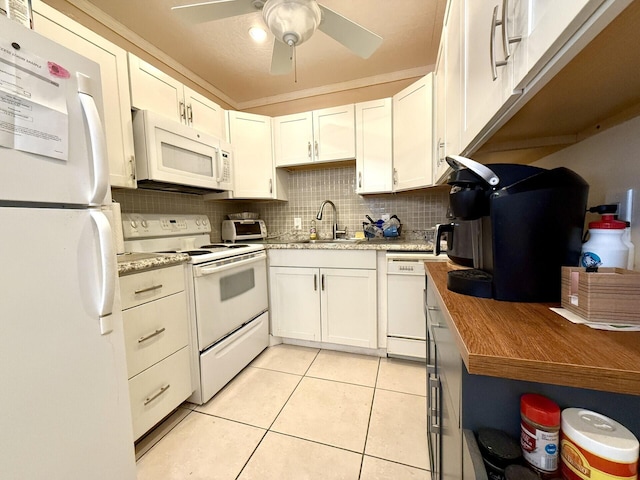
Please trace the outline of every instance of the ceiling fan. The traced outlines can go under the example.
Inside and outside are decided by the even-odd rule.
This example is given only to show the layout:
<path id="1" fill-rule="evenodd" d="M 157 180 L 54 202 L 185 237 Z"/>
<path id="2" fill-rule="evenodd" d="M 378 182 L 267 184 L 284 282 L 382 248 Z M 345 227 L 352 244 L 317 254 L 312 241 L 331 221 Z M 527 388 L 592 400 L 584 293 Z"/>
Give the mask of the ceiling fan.
<path id="1" fill-rule="evenodd" d="M 253 13 L 261 9 L 264 21 L 275 37 L 271 67 L 271 74 L 278 75 L 289 73 L 293 67 L 295 48 L 310 38 L 317 29 L 333 38 L 359 56 L 366 59 L 379 47 L 383 38 L 322 5 L 318 4 L 316 0 L 211 0 L 206 2 L 176 6 L 171 9 L 189 22 L 200 23 Z"/>

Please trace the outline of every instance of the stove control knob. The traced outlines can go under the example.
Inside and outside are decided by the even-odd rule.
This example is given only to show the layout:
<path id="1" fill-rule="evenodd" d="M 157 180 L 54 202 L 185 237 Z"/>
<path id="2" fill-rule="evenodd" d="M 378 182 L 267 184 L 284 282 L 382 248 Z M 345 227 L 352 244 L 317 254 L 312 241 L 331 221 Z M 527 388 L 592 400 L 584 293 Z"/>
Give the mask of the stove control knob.
<path id="1" fill-rule="evenodd" d="M 196 218 L 195 221 L 196 226 L 199 226 L 200 224 L 200 219 Z"/>
<path id="2" fill-rule="evenodd" d="M 143 228 L 147 228 L 148 225 L 147 224 L 146 220 L 142 220 L 141 223 L 141 224 Z"/>
<path id="3" fill-rule="evenodd" d="M 203 226 L 206 226 L 208 222 L 207 218 L 203 218 L 202 221 Z"/>
<path id="4" fill-rule="evenodd" d="M 134 220 L 133 219 L 130 223 L 131 227 L 135 229 L 137 228 L 137 222 Z"/>

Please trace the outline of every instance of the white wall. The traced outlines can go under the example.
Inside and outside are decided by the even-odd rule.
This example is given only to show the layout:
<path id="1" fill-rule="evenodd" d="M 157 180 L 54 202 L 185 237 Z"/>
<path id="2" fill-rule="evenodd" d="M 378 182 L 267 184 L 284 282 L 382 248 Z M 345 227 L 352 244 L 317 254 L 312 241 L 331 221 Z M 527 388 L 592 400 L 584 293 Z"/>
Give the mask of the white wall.
<path id="1" fill-rule="evenodd" d="M 588 206 L 593 206 L 605 203 L 607 193 L 623 191 L 630 188 L 634 188 L 634 202 L 632 220 L 632 242 L 635 246 L 635 270 L 640 269 L 640 116 L 544 158 L 533 165 L 545 168 L 552 168 L 563 166 L 573 170 L 584 178 L 590 185 Z M 598 217 L 587 213 L 587 222 L 593 220 Z"/>

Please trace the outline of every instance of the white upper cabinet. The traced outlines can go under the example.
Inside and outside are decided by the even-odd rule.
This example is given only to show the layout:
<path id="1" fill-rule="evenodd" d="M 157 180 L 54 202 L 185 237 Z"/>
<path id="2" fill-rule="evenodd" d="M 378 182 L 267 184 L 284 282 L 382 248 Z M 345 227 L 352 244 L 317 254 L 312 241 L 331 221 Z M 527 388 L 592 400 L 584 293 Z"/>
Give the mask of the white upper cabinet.
<path id="1" fill-rule="evenodd" d="M 393 143 L 394 191 L 399 191 L 427 187 L 433 185 L 433 74 L 429 74 L 393 96 Z"/>
<path id="2" fill-rule="evenodd" d="M 439 53 L 434 74 L 434 106 L 435 110 L 434 121 L 434 183 L 441 182 L 449 167 L 445 160 L 446 156 L 461 153 L 461 110 L 463 65 L 462 58 L 462 43 L 463 35 L 462 26 L 463 0 L 450 0 L 445 15 Z"/>
<path id="3" fill-rule="evenodd" d="M 117 187 L 136 188 L 135 165 L 133 138 L 126 51 L 115 45 L 45 4 L 38 0 L 33 0 L 34 29 L 40 34 L 100 64 L 104 114 L 104 121 L 111 186 Z"/>
<path id="4" fill-rule="evenodd" d="M 523 88 L 544 66 L 595 12 L 605 3 L 613 3 L 602 0 L 574 0 L 567 2 L 560 2 L 552 0 L 510 0 L 507 4 L 506 31 L 509 38 L 520 38 L 521 47 L 514 49 L 514 83 L 517 88 Z M 616 3 L 630 3 L 626 1 Z"/>
<path id="5" fill-rule="evenodd" d="M 348 105 L 277 117 L 274 118 L 274 135 L 275 161 L 277 167 L 303 165 L 315 162 L 324 162 L 355 159 L 355 125 L 354 104 Z"/>
<path id="6" fill-rule="evenodd" d="M 503 108 L 507 108 L 514 103 L 520 93 L 512 88 L 512 59 L 506 59 L 503 49 L 502 34 L 502 27 L 499 23 L 502 16 L 502 4 L 495 0 L 465 0 L 464 42 L 465 59 L 464 84 L 465 98 L 464 117 L 465 121 L 462 129 L 463 145 L 469 145 Z M 512 44 L 513 49 L 521 48 L 519 44 Z"/>
<path id="7" fill-rule="evenodd" d="M 235 111 L 229 111 L 229 130 L 230 138 L 233 149 L 233 157 L 235 173 L 235 182 L 233 194 L 233 198 L 262 199 L 282 199 L 282 186 L 278 184 L 273 159 L 271 117 Z"/>
<path id="8" fill-rule="evenodd" d="M 630 4 L 632 0 L 575 0 L 560 2 L 549 0 L 463 0 L 464 31 L 463 90 L 464 94 L 462 140 L 462 153 L 469 155 L 475 151 L 487 140 L 545 85 L 619 14 Z"/>
<path id="9" fill-rule="evenodd" d="M 225 111 L 216 103 L 191 89 L 172 77 L 134 55 L 129 52 L 129 70 L 132 107 L 141 110 L 149 110 L 180 122 L 221 139 L 226 139 L 225 124 Z"/>
<path id="10" fill-rule="evenodd" d="M 393 163 L 392 140 L 392 98 L 366 102 L 355 104 L 356 124 L 356 194 L 384 193 L 392 192 L 393 186 L 392 175 Z"/>

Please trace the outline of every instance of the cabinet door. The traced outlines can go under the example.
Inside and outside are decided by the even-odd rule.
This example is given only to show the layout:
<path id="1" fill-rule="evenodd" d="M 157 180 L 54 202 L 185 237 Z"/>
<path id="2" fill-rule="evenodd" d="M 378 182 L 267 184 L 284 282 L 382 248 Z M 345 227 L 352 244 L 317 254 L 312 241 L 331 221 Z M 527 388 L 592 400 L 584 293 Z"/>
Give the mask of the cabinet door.
<path id="1" fill-rule="evenodd" d="M 335 161 L 355 158 L 355 124 L 354 105 L 350 104 L 342 106 L 313 111 L 313 132 L 314 142 L 313 147 L 314 157 L 314 161 Z"/>
<path id="2" fill-rule="evenodd" d="M 454 412 L 456 408 L 447 394 L 444 390 L 441 393 L 441 453 L 442 457 L 441 470 L 441 480 L 460 480 L 462 476 L 462 432 L 459 421 Z"/>
<path id="3" fill-rule="evenodd" d="M 461 129 L 462 107 L 461 103 L 462 93 L 462 48 L 463 32 L 461 23 L 462 17 L 462 0 L 449 0 L 442 37 L 440 54 L 436 66 L 434 81 L 434 90 L 436 97 L 435 134 L 434 175 L 434 184 L 442 181 L 449 167 L 444 158 L 448 155 L 461 153 Z"/>
<path id="4" fill-rule="evenodd" d="M 531 0 L 515 2 L 511 1 L 507 18 L 507 31 L 510 37 L 521 36 L 521 45 L 514 47 L 514 83 L 517 88 L 523 88 L 544 66 L 560 49 L 578 29 L 605 1 L 601 0 L 575 0 L 560 4 L 556 1 L 550 0 Z"/>
<path id="5" fill-rule="evenodd" d="M 440 176 L 441 171 L 446 171 L 445 150 L 446 131 L 445 128 L 446 106 L 446 92 L 445 88 L 446 72 L 445 44 L 447 40 L 446 35 L 446 22 L 443 30 L 438 54 L 434 71 L 434 152 L 433 162 L 434 164 L 434 181 L 437 182 Z"/>
<path id="6" fill-rule="evenodd" d="M 377 299 L 376 270 L 348 269 L 320 269 L 322 342 L 371 348 L 377 348 Z"/>
<path id="7" fill-rule="evenodd" d="M 184 96 L 183 85 L 175 79 L 129 52 L 128 54 L 131 98 L 132 108 L 144 110 L 149 110 L 186 124 L 186 106 L 184 102 Z"/>
<path id="8" fill-rule="evenodd" d="M 465 62 L 466 68 L 464 74 L 465 108 L 465 122 L 463 126 L 463 145 L 469 145 L 476 140 L 483 130 L 498 114 L 513 104 L 520 92 L 514 93 L 512 86 L 512 60 L 506 61 L 502 43 L 502 27 L 496 24 L 501 17 L 501 9 L 499 0 L 465 0 Z M 499 66 L 499 62 L 505 62 L 505 65 Z"/>
<path id="9" fill-rule="evenodd" d="M 313 120 L 311 111 L 302 113 L 289 115 L 274 118 L 274 137 L 275 163 L 276 167 L 297 165 L 310 163 L 313 159 Z"/>
<path id="10" fill-rule="evenodd" d="M 433 83 L 433 75 L 429 74 L 400 92 L 393 97 L 393 138 L 394 190 L 398 191 L 426 187 L 433 184 L 433 114 L 432 105 Z"/>
<path id="11" fill-rule="evenodd" d="M 234 196 L 238 198 L 273 198 L 275 188 L 273 179 L 274 171 L 272 152 L 271 119 L 266 116 L 233 111 L 229 111 L 229 130 L 231 143 L 233 147 L 235 178 Z"/>
<path id="12" fill-rule="evenodd" d="M 320 283 L 319 272 L 318 268 L 271 267 L 269 271 L 270 301 L 270 307 L 272 335 L 276 336 L 306 340 L 317 341 L 321 340 L 320 319 L 320 298 L 319 293 Z"/>
<path id="13" fill-rule="evenodd" d="M 225 124 L 225 111 L 216 103 L 191 89 L 185 86 L 184 89 L 184 99 L 186 107 L 186 116 L 188 124 L 199 130 L 214 136 L 219 139 L 226 139 Z"/>
<path id="14" fill-rule="evenodd" d="M 106 40 L 47 5 L 37 0 L 33 2 L 34 24 L 36 31 L 48 38 L 91 59 L 100 65 L 103 98 L 104 126 L 107 144 L 107 153 L 109 162 L 110 184 L 117 187 L 136 188 L 136 183 L 132 126 L 126 51 Z"/>
<path id="15" fill-rule="evenodd" d="M 356 120 L 356 169 L 357 175 L 356 194 L 392 192 L 392 98 L 377 100 L 356 104 L 355 108 Z"/>

